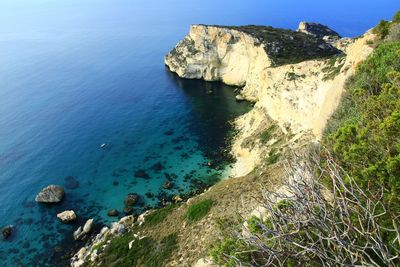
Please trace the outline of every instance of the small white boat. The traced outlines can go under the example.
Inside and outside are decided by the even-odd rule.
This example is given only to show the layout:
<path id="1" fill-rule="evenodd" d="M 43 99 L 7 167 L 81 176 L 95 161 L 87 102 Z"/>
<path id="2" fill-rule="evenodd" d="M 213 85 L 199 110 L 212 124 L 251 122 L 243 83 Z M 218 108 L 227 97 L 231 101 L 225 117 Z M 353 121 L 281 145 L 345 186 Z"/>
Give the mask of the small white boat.
<path id="1" fill-rule="evenodd" d="M 100 145 L 100 148 L 105 148 L 106 146 L 106 144 L 104 143 Z"/>

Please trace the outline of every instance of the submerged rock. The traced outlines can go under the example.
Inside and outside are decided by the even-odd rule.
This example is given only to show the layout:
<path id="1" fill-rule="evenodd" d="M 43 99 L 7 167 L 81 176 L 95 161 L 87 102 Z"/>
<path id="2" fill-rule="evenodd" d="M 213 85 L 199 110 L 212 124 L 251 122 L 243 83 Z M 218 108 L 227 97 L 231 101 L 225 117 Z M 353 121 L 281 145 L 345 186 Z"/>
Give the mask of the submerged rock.
<path id="1" fill-rule="evenodd" d="M 149 179 L 150 177 L 146 172 L 145 170 L 141 169 L 139 170 L 138 170 L 134 173 L 134 177 L 138 178 Z"/>
<path id="2" fill-rule="evenodd" d="M 125 215 L 131 215 L 133 212 L 133 208 L 131 207 L 125 207 L 124 210 L 123 209 Z"/>
<path id="3" fill-rule="evenodd" d="M 173 187 L 173 183 L 169 181 L 167 181 L 163 184 L 163 188 L 166 189 L 171 189 Z"/>
<path id="4" fill-rule="evenodd" d="M 69 223 L 75 221 L 77 217 L 74 211 L 72 210 L 68 210 L 57 214 L 57 218 L 61 220 L 61 222 L 65 223 Z"/>
<path id="5" fill-rule="evenodd" d="M 11 235 L 13 231 L 13 227 L 10 225 L 11 226 L 7 226 L 2 229 L 2 234 L 4 239 L 7 240 Z"/>
<path id="6" fill-rule="evenodd" d="M 80 185 L 78 180 L 77 180 L 72 176 L 68 176 L 64 178 L 65 182 L 65 186 L 67 189 L 71 189 L 73 190 L 78 188 L 79 186 Z"/>
<path id="7" fill-rule="evenodd" d="M 120 215 L 119 214 L 118 210 L 114 209 L 110 210 L 107 212 L 107 214 L 108 216 L 113 217 Z"/>
<path id="8" fill-rule="evenodd" d="M 134 193 L 131 193 L 125 198 L 124 203 L 125 205 L 129 207 L 129 206 L 133 206 L 137 203 L 138 199 L 138 194 Z"/>
<path id="9" fill-rule="evenodd" d="M 43 203 L 57 203 L 61 201 L 65 195 L 64 190 L 61 186 L 55 185 L 49 185 L 41 190 L 38 194 L 35 199 L 36 202 Z"/>

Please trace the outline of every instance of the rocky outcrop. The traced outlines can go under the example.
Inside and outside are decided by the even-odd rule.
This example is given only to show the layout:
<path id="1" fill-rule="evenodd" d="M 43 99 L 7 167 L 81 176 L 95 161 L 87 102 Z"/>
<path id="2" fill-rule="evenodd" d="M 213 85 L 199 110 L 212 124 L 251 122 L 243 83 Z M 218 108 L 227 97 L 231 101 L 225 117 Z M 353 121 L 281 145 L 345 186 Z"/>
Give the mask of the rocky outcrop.
<path id="1" fill-rule="evenodd" d="M 55 185 L 49 185 L 41 190 L 37 195 L 35 199 L 36 202 L 45 203 L 56 203 L 61 202 L 65 194 L 64 191 L 64 190 L 61 186 Z"/>
<path id="2" fill-rule="evenodd" d="M 7 240 L 11 235 L 13 231 L 13 226 L 7 226 L 3 228 L 2 231 L 2 235 L 4 240 Z"/>
<path id="3" fill-rule="evenodd" d="M 180 77 L 202 79 L 209 81 L 222 81 L 227 84 L 242 86 L 246 85 L 250 77 L 258 77 L 265 68 L 290 63 L 295 63 L 311 59 L 325 57 L 340 53 L 336 48 L 318 38 L 299 32 L 263 26 L 245 26 L 237 27 L 192 25 L 189 33 L 165 58 L 165 63 L 171 71 L 176 72 Z"/>
<path id="4" fill-rule="evenodd" d="M 319 23 L 307 22 L 302 22 L 301 21 L 297 30 L 299 32 L 300 32 L 311 35 L 318 38 L 334 38 L 338 39 L 342 37 L 339 34 L 328 27 Z"/>
<path id="5" fill-rule="evenodd" d="M 122 218 L 117 222 L 112 223 L 110 227 L 103 227 L 100 232 L 74 255 L 71 259 L 71 266 L 76 267 L 82 266 L 86 263 L 95 261 L 100 253 L 104 248 L 108 246 L 112 239 L 125 233 L 135 222 L 135 218 L 131 215 Z"/>
<path id="6" fill-rule="evenodd" d="M 70 223 L 76 220 L 77 217 L 74 211 L 73 210 L 69 210 L 57 214 L 57 217 L 61 222 L 66 223 Z"/>
<path id="7" fill-rule="evenodd" d="M 346 79 L 354 73 L 355 66 L 369 55 L 373 49 L 367 43 L 375 37 L 369 31 L 361 38 L 356 39 L 344 38 L 325 42 L 320 36 L 339 36 L 335 32 L 322 25 L 309 23 L 301 23 L 300 28 L 308 31 L 306 33 L 256 26 L 232 27 L 193 25 L 189 33 L 165 58 L 165 63 L 171 71 L 176 72 L 180 77 L 202 79 L 213 81 L 221 81 L 227 84 L 243 87 L 240 96 L 247 100 L 255 102 L 254 109 L 235 121 L 236 127 L 239 131 L 233 146 L 233 153 L 237 160 L 232 172 L 232 176 L 241 176 L 247 174 L 270 154 L 270 148 L 279 138 L 272 139 L 266 143 L 260 142 L 260 135 L 273 124 L 278 125 L 283 134 L 291 135 L 294 141 L 305 135 L 309 138 L 320 139 L 325 123 L 336 108 L 340 101 Z"/>

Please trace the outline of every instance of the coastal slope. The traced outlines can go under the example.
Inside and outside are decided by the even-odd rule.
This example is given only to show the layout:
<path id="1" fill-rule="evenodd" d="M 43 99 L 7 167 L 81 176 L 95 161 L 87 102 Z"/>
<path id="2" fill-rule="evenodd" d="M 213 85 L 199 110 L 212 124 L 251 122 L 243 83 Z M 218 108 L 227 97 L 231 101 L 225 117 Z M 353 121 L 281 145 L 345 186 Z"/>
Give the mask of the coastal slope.
<path id="1" fill-rule="evenodd" d="M 189 33 L 172 51 L 165 56 L 165 63 L 171 71 L 183 78 L 202 79 L 209 81 L 221 81 L 241 88 L 240 97 L 256 103 L 253 110 L 236 120 L 236 126 L 239 131 L 233 147 L 233 153 L 237 160 L 231 176 L 239 177 L 247 174 L 260 164 L 260 159 L 271 152 L 271 147 L 256 141 L 251 143 L 249 140 L 258 140 L 260 135 L 270 127 L 272 123 L 277 124 L 283 131 L 299 138 L 305 134 L 312 135 L 315 140 L 320 139 L 326 122 L 338 105 L 343 92 L 346 79 L 354 73 L 356 65 L 367 57 L 374 50 L 368 43 L 375 37 L 369 31 L 360 38 L 341 38 L 336 32 L 321 24 L 301 22 L 297 31 L 278 29 L 265 26 L 242 26 L 238 27 L 195 25 L 191 26 Z M 271 140 L 271 144 L 278 140 Z"/>

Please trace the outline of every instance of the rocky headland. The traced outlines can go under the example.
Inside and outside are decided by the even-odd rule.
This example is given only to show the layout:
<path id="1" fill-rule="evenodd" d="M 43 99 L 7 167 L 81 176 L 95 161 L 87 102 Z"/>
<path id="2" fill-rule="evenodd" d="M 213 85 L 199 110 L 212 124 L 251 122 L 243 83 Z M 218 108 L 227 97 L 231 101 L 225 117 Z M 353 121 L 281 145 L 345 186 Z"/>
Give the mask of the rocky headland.
<path id="1" fill-rule="evenodd" d="M 369 43 L 376 37 L 369 31 L 359 38 L 342 38 L 336 32 L 321 24 L 302 22 L 297 31 L 280 29 L 264 26 L 222 26 L 192 25 L 189 33 L 165 58 L 165 63 L 171 71 L 183 78 L 222 82 L 240 88 L 239 100 L 243 99 L 254 103 L 254 109 L 234 121 L 237 131 L 232 148 L 232 153 L 237 160 L 230 175 L 237 178 L 223 180 L 201 194 L 186 201 L 181 200 L 160 210 L 151 210 L 136 218 L 132 216 L 125 217 L 110 227 L 105 227 L 72 257 L 71 266 L 120 266 L 129 261 L 132 266 L 149 263 L 158 260 L 159 266 L 215 266 L 209 256 L 209 248 L 215 242 L 226 224 L 231 224 L 232 220 L 238 217 L 245 218 L 256 211 L 260 205 L 255 201 L 261 194 L 260 185 L 268 186 L 270 190 L 280 190 L 284 171 L 279 162 L 288 150 L 299 150 L 319 140 L 329 117 L 337 107 L 344 91 L 346 79 L 353 74 L 358 63 L 364 60 L 374 50 Z M 197 211 L 201 208 L 207 211 L 203 214 L 192 216 L 193 210 Z M 148 248 L 147 252 L 143 251 L 144 245 Z"/>

